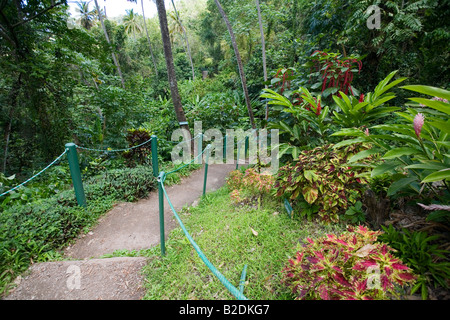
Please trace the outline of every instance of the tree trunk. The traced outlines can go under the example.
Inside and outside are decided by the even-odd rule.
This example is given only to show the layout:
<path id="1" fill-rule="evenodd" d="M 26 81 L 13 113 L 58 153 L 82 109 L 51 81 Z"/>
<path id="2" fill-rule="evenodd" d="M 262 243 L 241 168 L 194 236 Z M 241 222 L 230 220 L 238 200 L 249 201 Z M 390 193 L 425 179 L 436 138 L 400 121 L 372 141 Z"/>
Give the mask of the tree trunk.
<path id="1" fill-rule="evenodd" d="M 144 6 L 143 1 L 145 0 L 141 0 L 142 12 L 143 16 L 144 28 L 145 30 L 148 43 L 151 56 L 155 71 L 156 76 L 158 77 L 158 73 L 156 61 L 154 56 L 151 43 L 148 32 L 146 22 L 144 10 Z"/>
<path id="2" fill-rule="evenodd" d="M 99 5 L 97 0 L 93 0 L 95 1 L 95 5 L 97 10 L 99 19 L 107 41 L 109 45 L 111 45 L 109 37 L 106 29 L 104 23 L 103 18 L 101 14 Z M 111 52 L 114 64 L 115 64 L 116 68 L 121 80 L 122 87 L 125 89 L 125 85 L 123 76 L 121 71 L 120 66 L 117 59 L 115 54 L 113 50 Z"/>
<path id="3" fill-rule="evenodd" d="M 177 119 L 180 125 L 180 127 L 189 131 L 189 127 L 187 123 L 186 117 L 181 103 L 181 100 L 178 89 L 173 60 L 172 51 L 170 43 L 170 38 L 165 7 L 164 4 L 164 0 L 155 0 L 156 5 L 159 19 L 162 39 L 167 70 L 169 85 L 171 93 L 171 96 L 175 111 Z"/>
<path id="4" fill-rule="evenodd" d="M 10 139 L 10 137 L 12 129 L 13 114 L 17 105 L 17 99 L 20 91 L 22 74 L 20 72 L 18 76 L 18 77 L 13 86 L 11 90 L 9 98 L 10 104 L 10 108 L 8 118 L 8 122 L 7 127 L 6 127 L 4 136 L 5 142 L 2 173 L 6 174 L 6 167 L 8 155 L 8 151 Z"/>
<path id="5" fill-rule="evenodd" d="M 253 129 L 256 129 L 256 126 L 253 113 L 251 106 L 250 100 L 246 83 L 246 78 L 244 73 L 243 66 L 240 54 L 237 45 L 235 37 L 230 23 L 221 5 L 218 0 L 214 0 L 217 6 L 221 15 L 227 26 L 230 36 L 232 44 L 235 54 L 241 79 L 241 81 L 244 93 L 245 100 L 247 107 L 251 125 Z"/>
<path id="6" fill-rule="evenodd" d="M 179 16 L 175 5 L 173 0 L 172 0 L 172 4 L 174 8 L 175 13 L 178 21 L 182 29 L 185 40 L 188 57 L 190 61 L 192 72 L 192 80 L 195 80 L 195 72 L 193 64 L 191 52 L 189 43 L 185 28 L 184 27 L 182 24 L 180 16 Z"/>
<path id="7" fill-rule="evenodd" d="M 263 29 L 261 13 L 259 0 L 256 0 L 256 4 L 258 13 L 258 18 L 260 30 L 262 47 L 263 68 L 264 78 L 264 82 L 267 82 L 267 76 L 266 57 L 265 44 L 264 33 Z M 268 104 L 266 101 L 265 119 L 267 122 L 268 118 Z M 267 88 L 267 84 L 265 84 L 265 88 Z"/>

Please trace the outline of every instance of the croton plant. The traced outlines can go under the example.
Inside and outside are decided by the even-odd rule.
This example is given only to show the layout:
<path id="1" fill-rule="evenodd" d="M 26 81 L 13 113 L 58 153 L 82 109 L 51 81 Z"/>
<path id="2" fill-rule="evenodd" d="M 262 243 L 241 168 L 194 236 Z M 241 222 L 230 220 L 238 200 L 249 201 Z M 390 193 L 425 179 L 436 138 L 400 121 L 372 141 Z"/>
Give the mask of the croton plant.
<path id="1" fill-rule="evenodd" d="M 398 295 L 396 287 L 414 283 L 416 277 L 408 266 L 392 255 L 393 249 L 384 243 L 376 242 L 377 238 L 382 232 L 374 231 L 362 226 L 357 227 L 349 227 L 347 231 L 340 235 L 329 234 L 314 240 L 307 237 L 306 242 L 289 262 L 283 271 L 283 280 L 292 290 L 297 299 L 348 300 L 358 300 L 387 299 Z"/>
<path id="2" fill-rule="evenodd" d="M 289 198 L 295 207 L 300 208 L 300 214 L 304 215 L 303 212 L 307 212 L 310 219 L 316 212 L 324 222 L 339 222 L 339 214 L 344 214 L 348 207 L 356 202 L 362 196 L 364 179 L 360 174 L 367 170 L 363 167 L 355 168 L 350 168 L 346 161 L 355 154 L 368 148 L 368 145 L 356 144 L 336 149 L 332 147 L 334 146 L 330 144 L 310 150 L 303 151 L 294 163 L 290 163 L 280 169 L 274 187 L 275 187 L 277 196 Z"/>

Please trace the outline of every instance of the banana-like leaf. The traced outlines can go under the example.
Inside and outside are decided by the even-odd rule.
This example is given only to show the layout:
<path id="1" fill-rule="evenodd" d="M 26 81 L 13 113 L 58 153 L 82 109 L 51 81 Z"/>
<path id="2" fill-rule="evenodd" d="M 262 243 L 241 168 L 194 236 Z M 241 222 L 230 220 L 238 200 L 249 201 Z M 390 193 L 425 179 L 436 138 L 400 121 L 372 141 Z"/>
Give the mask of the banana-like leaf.
<path id="1" fill-rule="evenodd" d="M 435 87 L 430 86 L 418 85 L 408 85 L 406 86 L 402 86 L 401 88 L 425 94 L 432 96 L 434 96 L 449 100 L 450 102 L 450 91 L 443 89 Z"/>
<path id="2" fill-rule="evenodd" d="M 432 173 L 424 178 L 422 181 L 422 183 L 435 182 L 435 181 L 446 180 L 450 180 L 450 168 L 448 168 Z"/>

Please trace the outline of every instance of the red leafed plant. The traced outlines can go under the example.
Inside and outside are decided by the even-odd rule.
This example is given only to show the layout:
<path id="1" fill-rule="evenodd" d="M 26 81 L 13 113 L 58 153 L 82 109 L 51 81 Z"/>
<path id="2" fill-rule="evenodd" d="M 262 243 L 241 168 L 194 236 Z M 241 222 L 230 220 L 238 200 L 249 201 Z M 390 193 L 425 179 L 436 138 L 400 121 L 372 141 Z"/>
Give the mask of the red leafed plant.
<path id="1" fill-rule="evenodd" d="M 322 88 L 321 92 L 326 96 L 329 94 L 339 94 L 339 90 L 347 94 L 349 90 L 353 94 L 351 84 L 353 80 L 353 76 L 356 71 L 360 73 L 362 67 L 362 63 L 359 58 L 355 56 L 351 56 L 343 58 L 337 53 L 328 53 L 323 51 L 315 50 L 311 56 L 312 62 L 312 68 L 321 79 Z M 328 90 L 326 95 L 324 94 L 324 90 Z"/>
<path id="2" fill-rule="evenodd" d="M 297 299 L 328 300 L 381 300 L 397 296 L 395 287 L 413 283 L 417 278 L 403 262 L 392 255 L 393 249 L 384 243 L 376 242 L 377 238 L 382 232 L 374 231 L 362 226 L 354 227 L 349 227 L 347 231 L 339 236 L 332 234 L 316 239 L 307 238 L 306 242 L 289 262 L 283 271 L 283 280 L 292 290 Z"/>
<path id="3" fill-rule="evenodd" d="M 232 191 L 230 195 L 231 199 L 235 204 L 242 203 L 251 202 L 254 200 L 261 201 L 261 198 L 269 194 L 275 182 L 275 178 L 271 175 L 257 172 L 254 168 L 248 168 L 243 174 L 240 170 L 235 170 L 230 173 L 227 179 L 227 185 Z"/>

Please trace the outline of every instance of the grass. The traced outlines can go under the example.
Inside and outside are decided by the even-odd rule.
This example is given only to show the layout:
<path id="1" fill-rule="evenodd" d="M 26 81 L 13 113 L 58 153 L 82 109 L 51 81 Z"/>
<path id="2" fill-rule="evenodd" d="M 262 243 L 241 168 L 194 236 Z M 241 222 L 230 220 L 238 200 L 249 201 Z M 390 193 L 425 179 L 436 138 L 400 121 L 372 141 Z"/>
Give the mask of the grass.
<path id="1" fill-rule="evenodd" d="M 271 200 L 264 201 L 259 209 L 251 206 L 233 206 L 230 201 L 229 189 L 223 187 L 217 191 L 206 195 L 197 207 L 185 208 L 179 215 L 188 231 L 212 264 L 237 288 L 244 265 L 248 264 L 244 295 L 250 299 L 274 300 L 279 299 L 292 299 L 291 294 L 282 283 L 282 271 L 290 256 L 295 254 L 296 248 L 306 236 L 314 237 L 336 231 L 337 226 L 326 226 L 289 218 L 283 208 Z M 178 227 L 172 231 L 166 243 L 166 255 L 161 257 L 159 247 L 146 250 L 143 254 L 149 257 L 149 263 L 145 270 L 147 292 L 144 299 L 194 300 L 199 299 L 234 299 L 234 297 L 211 272 L 198 255 L 183 233 L 182 229 Z"/>

